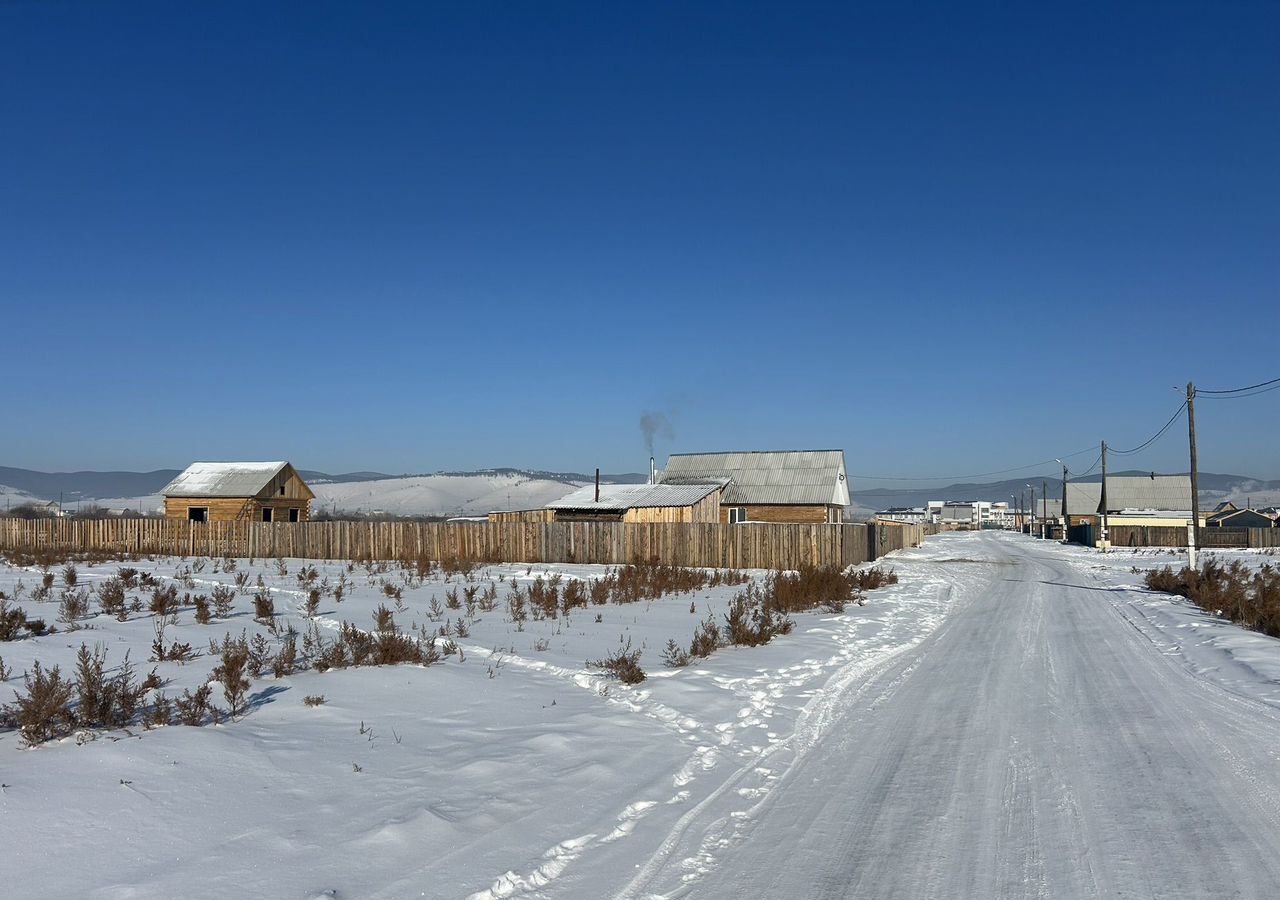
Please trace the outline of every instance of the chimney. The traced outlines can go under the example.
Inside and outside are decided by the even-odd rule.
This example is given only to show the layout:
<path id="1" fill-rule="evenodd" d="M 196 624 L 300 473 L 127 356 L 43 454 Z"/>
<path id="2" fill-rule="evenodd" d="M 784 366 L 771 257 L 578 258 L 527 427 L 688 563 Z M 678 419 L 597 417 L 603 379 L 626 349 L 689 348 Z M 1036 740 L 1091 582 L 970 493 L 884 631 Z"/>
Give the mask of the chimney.
<path id="1" fill-rule="evenodd" d="M 656 473 L 655 458 L 651 455 L 650 462 L 650 471 L 649 484 L 656 484 Z"/>
<path id="2" fill-rule="evenodd" d="M 595 503 L 599 504 L 600 498 L 600 471 L 598 466 L 595 471 Z"/>

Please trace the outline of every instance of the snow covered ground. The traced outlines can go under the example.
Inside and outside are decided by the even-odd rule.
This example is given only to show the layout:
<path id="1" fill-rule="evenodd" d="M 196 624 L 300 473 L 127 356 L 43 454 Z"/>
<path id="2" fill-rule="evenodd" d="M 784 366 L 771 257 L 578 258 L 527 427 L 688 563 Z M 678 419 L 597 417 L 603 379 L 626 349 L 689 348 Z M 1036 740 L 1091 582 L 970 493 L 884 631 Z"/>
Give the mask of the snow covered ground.
<path id="1" fill-rule="evenodd" d="M 250 712 L 227 725 L 110 733 L 22 750 L 15 734 L 0 734 L 0 882 L 12 897 L 470 897 L 655 898 L 660 897 L 1277 896 L 1280 880 L 1280 644 L 1210 618 L 1182 601 L 1142 591 L 1132 567 L 1176 562 L 1174 556 L 1062 547 L 1009 534 L 956 532 L 882 560 L 902 578 L 844 613 L 797 615 L 797 630 L 761 648 L 725 649 L 687 669 L 664 669 L 659 653 L 670 636 L 686 644 L 699 620 L 721 612 L 738 587 L 724 586 L 645 603 L 588 607 L 561 618 L 513 624 L 503 603 L 511 580 L 597 578 L 601 566 L 493 566 L 474 573 L 478 585 L 500 580 L 498 609 L 478 613 L 457 655 L 437 665 L 306 673 L 254 682 Z M 352 587 L 341 603 L 325 598 L 317 622 L 329 630 L 344 619 L 368 628 L 388 582 L 404 590 L 400 625 L 456 623 L 457 610 L 435 622 L 430 604 L 468 586 L 460 575 L 407 586 L 397 570 L 371 574 L 336 563 L 315 565 L 331 585 L 345 574 Z M 144 664 L 154 633 L 148 612 L 124 622 L 96 615 L 79 631 L 0 644 L 13 689 L 34 659 L 69 669 L 82 639 Z M 242 591 L 233 619 L 200 627 L 185 609 L 166 637 L 206 646 L 210 637 L 262 632 Z M 236 566 L 264 579 L 278 609 L 303 628 L 297 561 L 281 576 L 272 560 Z M 611 682 L 583 665 L 630 641 L 650 678 L 634 688 Z M 203 682 L 216 660 L 207 655 L 185 665 L 158 663 L 169 693 Z M 207 564 L 189 575 L 199 592 L 236 578 Z M 0 567 L 0 591 L 35 585 L 39 573 Z M 169 578 L 192 560 L 131 564 Z M 100 581 L 117 567 L 79 567 L 81 583 Z M 57 604 L 22 601 L 29 614 L 55 619 Z"/>

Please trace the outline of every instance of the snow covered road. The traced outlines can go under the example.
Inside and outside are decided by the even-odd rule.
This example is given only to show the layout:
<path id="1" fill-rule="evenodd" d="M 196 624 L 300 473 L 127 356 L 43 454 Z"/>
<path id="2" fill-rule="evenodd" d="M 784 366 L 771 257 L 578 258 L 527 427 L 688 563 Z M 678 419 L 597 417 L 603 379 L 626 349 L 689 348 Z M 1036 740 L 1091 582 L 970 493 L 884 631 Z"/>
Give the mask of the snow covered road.
<path id="1" fill-rule="evenodd" d="M 951 615 L 928 637 L 842 693 L 840 716 L 808 752 L 800 752 L 754 809 L 727 814 L 713 805 L 691 818 L 617 896 L 621 898 L 864 897 L 1280 897 L 1280 710 L 1185 664 L 1177 644 L 1157 638 L 1131 602 L 1135 592 L 1080 563 L 1089 555 L 1013 535 L 988 533 L 940 538 L 937 543 L 964 555 L 944 564 L 957 575 Z"/>

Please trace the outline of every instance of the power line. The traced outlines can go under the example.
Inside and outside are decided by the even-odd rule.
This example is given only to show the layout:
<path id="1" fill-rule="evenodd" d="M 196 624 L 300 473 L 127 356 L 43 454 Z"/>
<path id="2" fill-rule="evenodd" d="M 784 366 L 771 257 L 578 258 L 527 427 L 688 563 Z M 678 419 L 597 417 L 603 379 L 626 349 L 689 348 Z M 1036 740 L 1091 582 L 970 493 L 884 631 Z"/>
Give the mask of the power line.
<path id="1" fill-rule="evenodd" d="M 1280 389 L 1280 383 L 1275 383 L 1268 387 L 1263 387 L 1259 389 L 1250 390 L 1249 392 L 1222 394 L 1207 394 L 1204 399 L 1218 400 L 1223 399 L 1240 399 L 1262 395 Z M 1197 396 L 1200 392 L 1197 389 Z"/>
<path id="2" fill-rule="evenodd" d="M 1280 378 L 1276 378 L 1265 382 L 1244 387 L 1225 390 L 1214 390 L 1196 389 L 1196 394 L 1219 395 L 1228 395 L 1239 394 L 1261 388 L 1272 386 L 1280 387 Z"/>
<path id="3" fill-rule="evenodd" d="M 1119 455 L 1128 455 L 1136 453 L 1144 449 L 1155 441 L 1164 434 L 1187 406 L 1187 401 L 1184 400 L 1167 422 L 1150 438 L 1138 446 L 1134 448 L 1126 450 L 1116 450 L 1109 447 L 1108 450 L 1114 454 Z"/>
<path id="4" fill-rule="evenodd" d="M 977 478 L 1022 471 L 1030 469 L 1043 467 L 1057 462 L 1056 458 L 1021 466 L 988 472 L 957 475 L 904 477 L 906 476 L 882 476 L 857 473 L 849 473 L 849 478 L 860 478 L 866 480 L 897 481 L 934 481 L 951 480 L 955 481 L 970 478 Z M 1063 455 L 1062 460 L 1093 451 L 1094 447 L 1090 447 Z"/>

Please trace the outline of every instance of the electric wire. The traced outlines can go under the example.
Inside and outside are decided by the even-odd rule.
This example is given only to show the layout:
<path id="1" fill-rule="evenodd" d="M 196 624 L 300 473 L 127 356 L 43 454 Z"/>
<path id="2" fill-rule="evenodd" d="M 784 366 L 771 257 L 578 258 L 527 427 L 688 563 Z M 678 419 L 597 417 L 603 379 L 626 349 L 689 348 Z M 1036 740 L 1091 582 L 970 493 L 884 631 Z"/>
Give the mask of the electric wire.
<path id="1" fill-rule="evenodd" d="M 1056 463 L 1058 458 L 1054 458 L 1022 466 L 988 472 L 958 475 L 936 476 L 918 476 L 914 477 L 869 475 L 860 473 L 849 473 L 849 478 L 860 478 L 866 480 L 889 481 L 959 481 L 964 479 L 985 477 L 1023 471 L 1028 469 L 1039 468 Z M 1095 448 L 1091 446 L 1074 452 L 1062 455 L 1060 459 L 1067 459 L 1090 452 Z"/>
<path id="2" fill-rule="evenodd" d="M 1109 447 L 1108 450 L 1116 455 L 1130 455 L 1138 452 L 1146 448 L 1163 435 L 1178 418 L 1187 406 L 1187 401 L 1184 400 L 1167 422 L 1150 438 L 1141 444 L 1134 448 L 1126 450 L 1113 450 Z"/>
<path id="3" fill-rule="evenodd" d="M 1276 378 L 1268 381 L 1244 387 L 1224 390 L 1211 390 L 1195 388 L 1195 395 L 1203 394 L 1210 395 L 1228 395 L 1239 394 L 1261 388 L 1272 386 L 1280 387 L 1280 378 Z"/>

